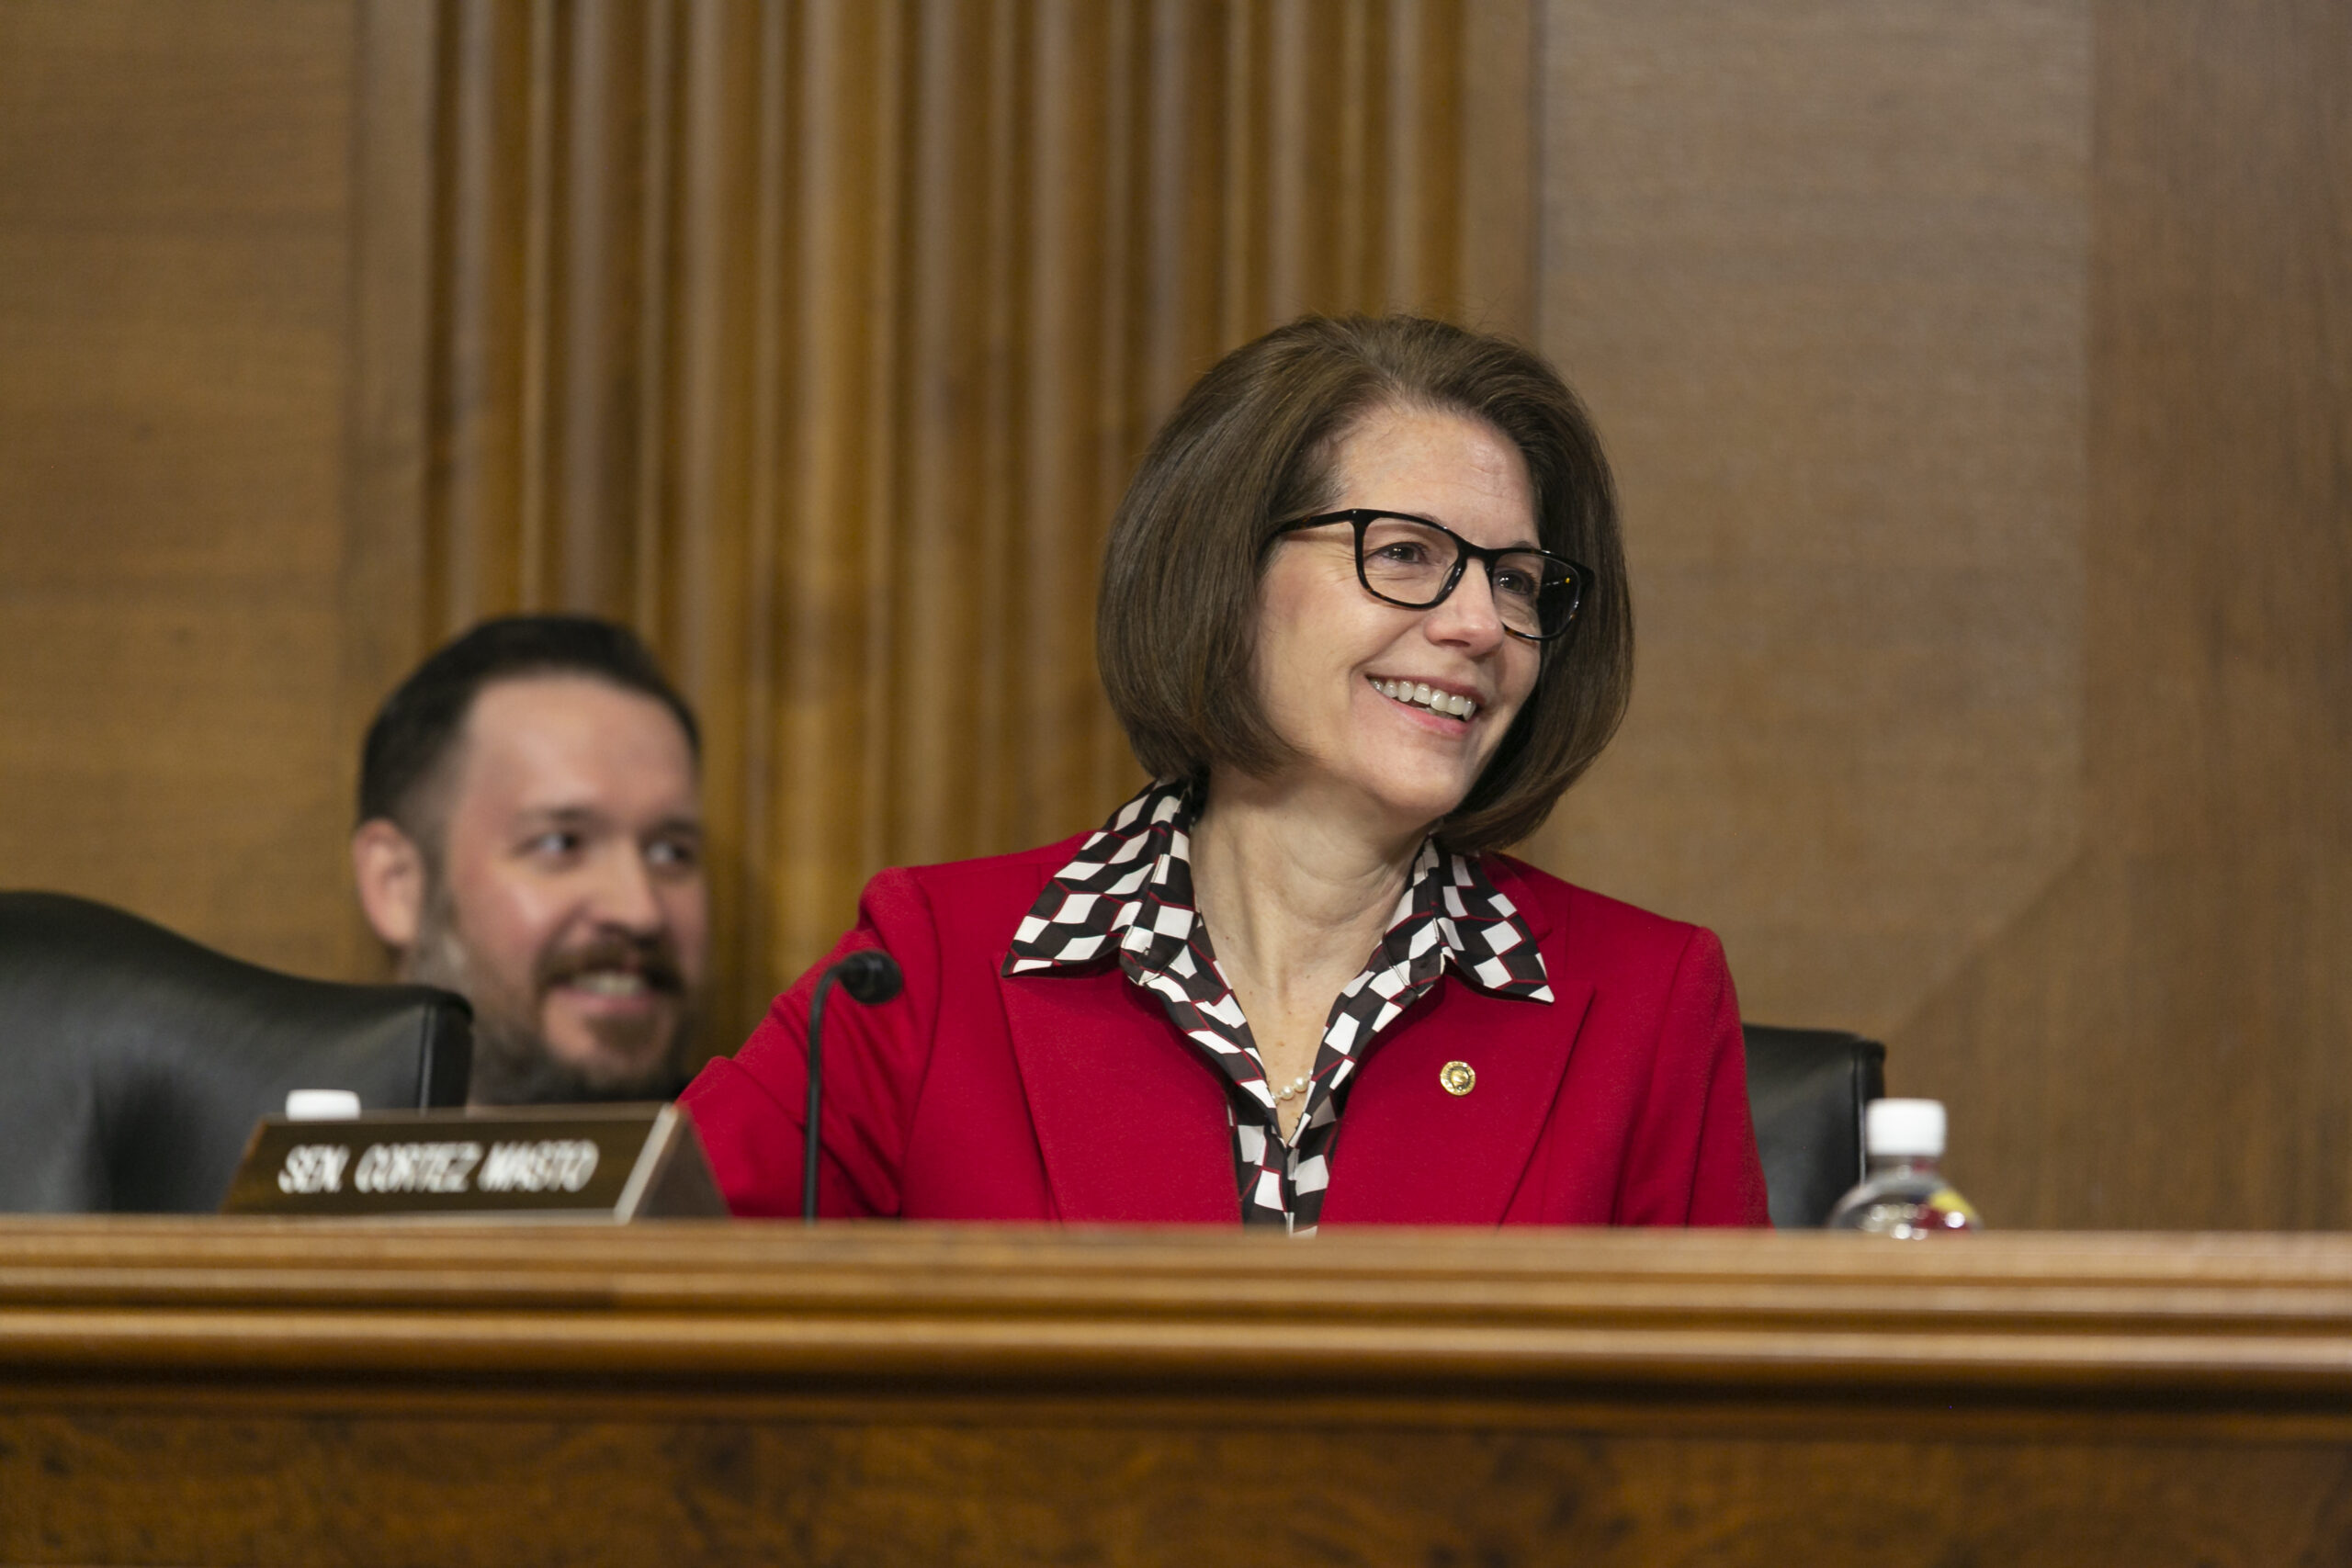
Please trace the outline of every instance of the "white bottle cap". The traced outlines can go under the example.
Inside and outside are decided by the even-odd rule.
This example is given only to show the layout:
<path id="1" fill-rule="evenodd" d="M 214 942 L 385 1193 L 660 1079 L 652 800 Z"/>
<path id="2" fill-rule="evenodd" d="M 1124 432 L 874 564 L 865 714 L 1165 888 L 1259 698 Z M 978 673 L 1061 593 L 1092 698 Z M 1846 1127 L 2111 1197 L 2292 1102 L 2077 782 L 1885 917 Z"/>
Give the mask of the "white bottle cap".
<path id="1" fill-rule="evenodd" d="M 285 1115 L 291 1121 L 326 1121 L 356 1119 L 362 1112 L 361 1100 L 355 1092 L 342 1089 L 294 1089 L 288 1094 Z"/>
<path id="2" fill-rule="evenodd" d="M 1865 1148 L 1870 1156 L 1941 1157 L 1945 1146 L 1947 1122 L 1945 1107 L 1938 1100 L 1919 1099 L 1882 1099 L 1869 1102 L 1865 1109 Z"/>

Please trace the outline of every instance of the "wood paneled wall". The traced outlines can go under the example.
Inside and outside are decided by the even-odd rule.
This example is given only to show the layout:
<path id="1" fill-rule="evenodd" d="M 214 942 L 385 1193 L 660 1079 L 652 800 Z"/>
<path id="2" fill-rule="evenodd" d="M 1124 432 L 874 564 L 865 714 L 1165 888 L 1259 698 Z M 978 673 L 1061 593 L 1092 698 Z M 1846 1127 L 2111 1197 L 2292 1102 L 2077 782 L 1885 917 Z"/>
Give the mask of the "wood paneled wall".
<path id="1" fill-rule="evenodd" d="M 60 887 L 107 897 L 240 953 L 314 973 L 342 973 L 363 957 L 347 919 L 348 764 L 337 731 L 339 538 L 354 208 L 347 154 L 355 116 L 351 15 L 302 0 L 45 3 L 0 4 L 0 886 Z"/>
<path id="2" fill-rule="evenodd" d="M 430 139 L 405 141 L 424 173 L 387 167 L 376 228 L 429 234 L 424 276 L 399 275 L 365 308 L 427 322 L 416 396 L 374 400 L 393 419 L 421 398 L 422 482 L 364 520 L 370 536 L 414 535 L 360 592 L 408 618 L 412 637 L 380 637 L 379 691 L 424 647 L 487 614 L 549 606 L 594 610 L 633 622 L 666 657 L 705 718 L 725 1000 L 718 1037 L 732 1044 L 773 992 L 832 942 L 875 868 L 1000 851 L 1086 828 L 1140 781 L 1092 671 L 1093 563 L 1125 475 L 1160 415 L 1218 353 L 1300 311 L 1410 307 L 1530 330 L 1529 10 L 1427 0 L 1319 5 L 1070 0 L 828 0 L 771 5 L 467 1 L 384 20 L 379 73 L 431 85 Z"/>
<path id="3" fill-rule="evenodd" d="M 2086 307 L 2091 151 L 2091 19 L 2081 3 L 1947 6 L 1844 0 L 1799 6 L 1560 0 L 1548 24 L 1544 344 L 1590 399 L 1621 470 L 1640 632 L 1641 680 L 1625 733 L 1541 842 L 1544 852 L 1576 878 L 1721 929 L 1750 1015 L 1896 1035 L 1924 994 L 2035 898 L 2077 841 L 2081 758 Z M 1894 1078 L 1917 1088 L 1895 1040 Z"/>
<path id="4" fill-rule="evenodd" d="M 370 970 L 341 854 L 357 734 L 377 700 L 424 649 L 482 613 L 580 605 L 642 627 L 705 711 L 724 944 L 718 1045 L 847 919 L 856 885 L 879 864 L 1012 848 L 1092 822 L 1134 776 L 1091 671 L 1092 574 L 1102 527 L 1153 421 L 1216 352 L 1300 310 L 1412 305 L 1536 336 L 1593 401 L 1623 473 L 1644 656 L 1626 735 L 1532 849 L 1556 870 L 1724 931 L 1752 1016 L 1882 1031 L 1894 1086 L 1953 1102 L 1957 1171 L 1998 1223 L 2338 1224 L 2352 1197 L 2352 562 L 2347 562 L 2347 167 L 2352 21 L 2323 0 L 2230 10 L 2194 0 L 1825 0 L 1772 7 L 1598 0 L 15 0 L 0 7 L 0 880 L 107 897 L 252 958 L 321 974 Z"/>
<path id="5" fill-rule="evenodd" d="M 1625 735 L 1539 846 L 1557 868 L 1722 930 L 1749 1015 L 1882 1032 L 1894 1091 L 1939 1095 L 1953 1108 L 1953 1174 L 1998 1225 L 2340 1226 L 2352 1220 L 2352 253 L 2345 195 L 2352 190 L 2352 12 L 2316 1 L 2253 6 L 2052 0 L 1954 7 L 1862 0 L 1770 7 L 1553 0 L 1545 15 L 1543 342 L 1592 398 L 1622 468 L 1643 635 L 1643 681 Z"/>
<path id="6" fill-rule="evenodd" d="M 1905 1026 L 1911 1047 L 1964 1116 L 1984 1128 L 1986 1186 L 2019 1224 L 2341 1227 L 2352 1223 L 2352 9 L 2317 0 L 2241 7 L 2199 0 L 2155 6 L 2098 4 L 2091 266 L 2081 848 L 2036 901 L 1925 998 Z"/>

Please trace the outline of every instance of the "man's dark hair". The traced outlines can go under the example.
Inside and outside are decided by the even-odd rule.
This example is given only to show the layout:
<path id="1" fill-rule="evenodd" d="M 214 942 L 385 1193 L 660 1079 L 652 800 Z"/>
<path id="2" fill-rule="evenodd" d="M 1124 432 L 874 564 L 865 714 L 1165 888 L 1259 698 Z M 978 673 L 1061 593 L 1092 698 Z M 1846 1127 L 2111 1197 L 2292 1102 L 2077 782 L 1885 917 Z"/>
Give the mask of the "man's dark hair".
<path id="1" fill-rule="evenodd" d="M 1634 626 L 1612 479 L 1591 421 L 1572 391 L 1540 356 L 1512 343 L 1432 320 L 1405 316 L 1335 320 L 1309 315 L 1232 351 L 1190 389 L 1152 444 L 1117 511 L 1106 548 L 1096 620 L 1098 663 L 1109 696 L 1141 765 L 1157 778 L 1204 777 L 1213 764 L 1263 777 L 1291 754 L 1260 707 L 1253 677 L 1261 581 L 1279 525 L 1329 506 L 1340 445 L 1361 420 L 1380 408 L 1444 412 L 1479 422 L 1509 439 L 1526 462 L 1542 546 L 1585 564 L 1594 576 L 1572 635 L 1544 644 L 1539 682 L 1467 797 L 1435 829 L 1448 848 L 1472 853 L 1500 848 L 1530 834 L 1613 736 L 1630 701 Z"/>
<path id="2" fill-rule="evenodd" d="M 475 699 L 485 687 L 500 681 L 549 675 L 576 675 L 595 679 L 660 701 L 679 722 L 695 762 L 701 758 L 696 717 L 640 640 L 627 627 L 592 616 L 534 614 L 485 620 L 431 655 L 388 697 L 375 716 L 364 743 L 357 807 L 357 821 L 388 818 L 414 839 L 435 837 L 418 818 L 422 802 L 460 737 Z"/>

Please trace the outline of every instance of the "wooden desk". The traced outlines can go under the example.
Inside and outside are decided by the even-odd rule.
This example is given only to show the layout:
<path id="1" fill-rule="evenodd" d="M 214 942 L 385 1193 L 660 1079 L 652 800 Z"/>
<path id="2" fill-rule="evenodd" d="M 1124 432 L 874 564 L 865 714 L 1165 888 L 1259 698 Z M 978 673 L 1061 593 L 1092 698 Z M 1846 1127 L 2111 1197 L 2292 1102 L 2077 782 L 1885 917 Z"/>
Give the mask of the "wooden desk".
<path id="1" fill-rule="evenodd" d="M 2352 1237 L 2009 1235 L 1921 1247 L 1828 1235 L 1354 1233 L 1299 1245 L 1227 1233 L 1082 1233 L 704 1224 L 606 1229 L 192 1221 L 0 1221 L 0 1558 L 14 1562 L 1511 1563 L 2259 1564 L 2352 1562 Z"/>

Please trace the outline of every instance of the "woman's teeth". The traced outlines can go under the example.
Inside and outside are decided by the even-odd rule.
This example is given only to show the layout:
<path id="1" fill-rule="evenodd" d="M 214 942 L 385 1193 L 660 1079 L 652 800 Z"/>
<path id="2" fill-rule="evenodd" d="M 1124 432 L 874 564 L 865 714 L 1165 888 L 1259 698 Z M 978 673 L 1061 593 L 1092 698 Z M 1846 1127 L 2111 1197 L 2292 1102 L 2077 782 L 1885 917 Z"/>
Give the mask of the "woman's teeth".
<path id="1" fill-rule="evenodd" d="M 1432 689 L 1425 684 L 1395 681 L 1374 681 L 1374 685 L 1385 695 L 1397 702 L 1422 707 L 1438 714 L 1464 720 L 1475 717 L 1478 705 L 1472 699 Z"/>

